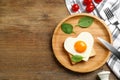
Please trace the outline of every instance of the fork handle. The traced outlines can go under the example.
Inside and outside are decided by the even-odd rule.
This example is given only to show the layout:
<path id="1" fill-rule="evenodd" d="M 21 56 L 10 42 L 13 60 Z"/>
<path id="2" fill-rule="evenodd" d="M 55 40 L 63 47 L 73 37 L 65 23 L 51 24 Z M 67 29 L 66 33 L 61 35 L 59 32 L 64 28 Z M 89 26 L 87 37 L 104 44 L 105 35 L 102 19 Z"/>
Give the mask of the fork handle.
<path id="1" fill-rule="evenodd" d="M 105 25 L 110 25 L 110 22 L 107 20 L 103 21 L 107 24 Z"/>

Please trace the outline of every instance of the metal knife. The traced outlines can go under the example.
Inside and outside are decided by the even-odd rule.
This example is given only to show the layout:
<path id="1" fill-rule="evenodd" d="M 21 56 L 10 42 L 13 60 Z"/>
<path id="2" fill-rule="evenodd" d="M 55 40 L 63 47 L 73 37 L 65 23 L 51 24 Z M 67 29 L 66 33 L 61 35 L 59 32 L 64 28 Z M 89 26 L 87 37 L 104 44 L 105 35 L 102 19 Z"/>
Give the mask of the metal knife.
<path id="1" fill-rule="evenodd" d="M 99 37 L 97 39 L 109 50 L 114 54 L 112 55 L 115 55 L 120 61 L 120 52 L 110 44 L 110 43 L 103 39 Z"/>

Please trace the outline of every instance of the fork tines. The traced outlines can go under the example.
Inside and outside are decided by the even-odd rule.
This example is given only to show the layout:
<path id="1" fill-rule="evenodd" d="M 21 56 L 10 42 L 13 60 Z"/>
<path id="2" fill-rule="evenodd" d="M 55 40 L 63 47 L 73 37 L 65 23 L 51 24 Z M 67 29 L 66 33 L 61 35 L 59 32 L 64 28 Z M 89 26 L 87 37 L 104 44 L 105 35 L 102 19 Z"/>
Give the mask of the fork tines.
<path id="1" fill-rule="evenodd" d="M 107 7 L 104 11 L 108 19 L 112 18 L 114 16 L 110 9 L 108 8 Z"/>

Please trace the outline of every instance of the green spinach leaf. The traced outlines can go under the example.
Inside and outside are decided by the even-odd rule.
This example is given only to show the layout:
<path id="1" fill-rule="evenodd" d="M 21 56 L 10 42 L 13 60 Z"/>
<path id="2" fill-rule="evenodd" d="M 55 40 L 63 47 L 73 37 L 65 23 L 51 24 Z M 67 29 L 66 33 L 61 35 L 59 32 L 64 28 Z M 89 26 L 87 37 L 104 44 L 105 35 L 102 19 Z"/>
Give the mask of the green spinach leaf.
<path id="1" fill-rule="evenodd" d="M 62 31 L 67 34 L 69 34 L 73 33 L 73 26 L 71 24 L 67 23 L 63 23 L 61 26 Z"/>
<path id="2" fill-rule="evenodd" d="M 92 17 L 86 16 L 81 18 L 80 19 L 78 22 L 78 26 L 82 27 L 83 28 L 87 28 L 88 27 L 93 23 L 94 19 Z"/>
<path id="3" fill-rule="evenodd" d="M 84 58 L 81 56 L 77 55 L 73 55 L 71 59 L 73 62 L 79 62 Z"/>

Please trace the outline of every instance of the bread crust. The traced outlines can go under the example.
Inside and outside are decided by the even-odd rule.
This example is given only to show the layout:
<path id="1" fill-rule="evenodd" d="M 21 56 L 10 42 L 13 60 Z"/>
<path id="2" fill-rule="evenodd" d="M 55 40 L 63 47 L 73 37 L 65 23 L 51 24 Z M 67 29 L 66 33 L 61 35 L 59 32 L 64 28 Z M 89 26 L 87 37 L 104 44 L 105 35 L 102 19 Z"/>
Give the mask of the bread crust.
<path id="1" fill-rule="evenodd" d="M 93 48 L 90 54 L 90 58 L 95 56 L 96 54 L 95 50 Z M 68 53 L 68 55 L 70 59 L 71 64 L 73 65 L 77 63 L 79 62 L 74 62 L 71 60 L 72 56 L 72 54 Z"/>

